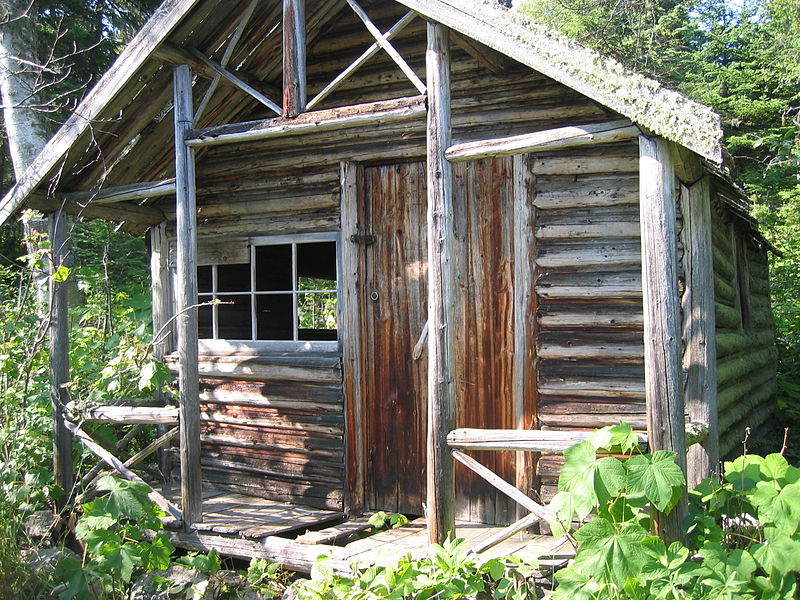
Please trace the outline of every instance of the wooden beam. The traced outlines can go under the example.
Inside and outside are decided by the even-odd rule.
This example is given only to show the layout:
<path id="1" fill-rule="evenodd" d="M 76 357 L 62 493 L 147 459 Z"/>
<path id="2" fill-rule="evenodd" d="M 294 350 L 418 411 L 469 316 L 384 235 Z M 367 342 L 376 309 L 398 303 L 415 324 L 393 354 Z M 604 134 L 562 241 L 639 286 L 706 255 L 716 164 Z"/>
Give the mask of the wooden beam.
<path id="1" fill-rule="evenodd" d="M 117 222 L 126 222 L 148 227 L 158 224 L 165 219 L 163 212 L 155 207 L 143 206 L 128 202 L 120 202 L 112 204 L 97 204 L 89 203 L 85 205 L 68 203 L 55 198 L 36 195 L 29 197 L 26 207 L 45 212 L 51 212 L 61 210 L 65 213 L 86 219 L 99 219 Z"/>
<path id="2" fill-rule="evenodd" d="M 181 511 L 155 490 L 140 477 L 128 468 L 118 459 L 99 444 L 76 423 L 65 422 L 67 427 L 72 434 L 79 439 L 88 449 L 127 479 L 150 487 L 151 491 L 148 495 L 160 508 L 177 520 L 181 520 Z"/>
<path id="3" fill-rule="evenodd" d="M 481 553 L 499 544 L 516 534 L 527 529 L 536 523 L 542 520 L 537 514 L 529 513 L 507 527 L 494 534 L 490 537 L 482 541 L 476 546 L 469 550 L 474 553 Z"/>
<path id="4" fill-rule="evenodd" d="M 506 156 L 538 151 L 558 150 L 568 148 L 617 142 L 636 139 L 642 132 L 627 119 L 603 123 L 564 127 L 513 136 L 468 142 L 453 145 L 445 151 L 447 159 L 453 162 L 458 162 L 496 156 Z"/>
<path id="5" fill-rule="evenodd" d="M 191 70 L 185 65 L 174 68 L 174 95 L 177 251 L 178 256 L 176 297 L 178 318 L 177 323 L 179 363 L 180 449 L 181 469 L 181 493 L 184 525 L 190 528 L 193 524 L 202 520 L 202 500 L 200 454 L 200 427 L 197 310 L 190 308 L 197 303 L 196 265 L 196 223 L 195 172 L 193 151 L 184 144 L 185 132 L 191 128 L 192 120 Z"/>
<path id="6" fill-rule="evenodd" d="M 440 544 L 450 535 L 455 534 L 455 491 L 453 458 L 447 446 L 446 438 L 455 421 L 455 310 L 454 225 L 452 167 L 445 159 L 444 152 L 450 143 L 451 132 L 450 115 L 450 62 L 448 29 L 436 23 L 428 23 L 427 34 L 426 70 L 429 93 L 427 137 L 427 203 L 428 312 L 429 330 L 428 343 L 427 518 L 429 541 Z"/>
<path id="7" fill-rule="evenodd" d="M 291 118 L 296 116 L 305 110 L 306 98 L 306 41 L 305 0 L 283 0 L 283 116 Z"/>
<path id="8" fill-rule="evenodd" d="M 715 297 L 714 286 L 709 284 L 714 278 L 710 182 L 707 175 L 690 187 L 681 186 L 681 210 L 683 217 L 681 239 L 684 249 L 683 257 L 684 265 L 685 289 L 682 299 L 684 352 L 683 361 L 685 404 L 690 420 L 705 423 L 708 427 L 710 434 L 703 443 L 689 447 L 687 458 L 687 482 L 690 489 L 695 488 L 704 478 L 714 476 L 719 470 L 719 439 L 717 397 L 717 375 Z"/>
<path id="9" fill-rule="evenodd" d="M 534 514 L 540 519 L 551 519 L 554 515 L 545 507 L 539 504 L 520 491 L 489 469 L 471 457 L 458 450 L 452 450 L 452 456 L 459 462 L 480 476 L 494 487 Z"/>
<path id="10" fill-rule="evenodd" d="M 514 63 L 506 56 L 488 47 L 481 44 L 470 37 L 456 33 L 451 30 L 451 41 L 477 61 L 485 68 L 495 74 L 502 74 Z"/>
<path id="11" fill-rule="evenodd" d="M 592 432 L 588 431 L 533 430 L 513 430 L 462 428 L 451 431 L 447 439 L 449 447 L 461 450 L 527 451 L 536 452 L 562 453 L 567 449 L 591 437 Z M 646 452 L 648 448 L 647 436 L 643 434 L 638 434 L 639 444 L 641 451 Z"/>
<path id="12" fill-rule="evenodd" d="M 362 21 L 368 30 L 375 39 L 377 44 L 381 46 L 398 66 L 401 70 L 421 94 L 426 94 L 426 85 L 419 78 L 413 70 L 392 45 L 374 24 L 360 5 L 354 0 L 346 0 L 352 9 Z"/>
<path id="13" fill-rule="evenodd" d="M 282 110 L 276 103 L 232 72 L 225 68 L 215 61 L 207 57 L 196 48 L 190 48 L 190 52 L 209 67 L 217 75 L 230 82 L 233 86 L 249 95 L 260 103 L 279 115 L 282 115 Z"/>
<path id="14" fill-rule="evenodd" d="M 57 197 L 69 203 L 84 205 L 91 203 L 97 205 L 139 200 L 174 195 L 175 191 L 175 178 L 168 178 L 157 181 L 138 183 L 113 187 L 92 191 L 84 191 L 63 193 Z"/>
<path id="15" fill-rule="evenodd" d="M 348 484 L 345 511 L 357 514 L 365 507 L 366 481 L 364 424 L 363 420 L 364 408 L 362 369 L 363 364 L 361 332 L 362 326 L 359 283 L 362 279 L 362 253 L 358 244 L 350 240 L 351 236 L 359 234 L 359 179 L 362 169 L 354 162 L 342 162 L 340 167 L 341 181 L 341 227 L 342 293 L 339 305 L 342 325 L 340 329 L 342 348 L 342 362 L 345 398 L 347 477 Z"/>
<path id="16" fill-rule="evenodd" d="M 644 316 L 644 351 L 646 408 L 649 440 L 652 450 L 667 450 L 676 452 L 676 462 L 686 473 L 685 421 L 680 359 L 681 333 L 679 312 L 676 205 L 673 167 L 668 143 L 664 138 L 640 136 L 640 211 L 642 258 L 642 285 Z M 687 510 L 685 493 L 683 500 L 669 515 L 657 515 L 657 533 L 668 543 L 681 539 L 682 522 Z"/>
<path id="17" fill-rule="evenodd" d="M 513 157 L 514 197 L 513 207 L 514 247 L 514 278 L 513 282 L 514 298 L 514 350 L 512 383 L 513 387 L 513 404 L 515 427 L 520 430 L 529 429 L 534 423 L 533 404 L 530 397 L 536 393 L 535 387 L 529 379 L 534 352 L 534 344 L 529 343 L 533 336 L 533 329 L 531 319 L 535 312 L 534 308 L 535 296 L 532 292 L 534 287 L 533 268 L 534 233 L 532 196 L 533 178 L 531 173 L 529 156 L 524 154 Z M 532 457 L 523 452 L 518 452 L 515 458 L 515 479 L 517 488 L 526 493 L 532 486 L 533 466 L 531 462 Z M 524 516 L 518 512 L 518 518 Z"/>
<path id="18" fill-rule="evenodd" d="M 190 147 L 198 147 L 274 138 L 292 135 L 301 135 L 364 126 L 373 126 L 422 118 L 425 113 L 425 96 L 415 96 L 405 98 L 367 103 L 347 107 L 330 109 L 304 113 L 293 119 L 279 118 L 216 126 L 187 132 L 186 144 Z"/>
<path id="19" fill-rule="evenodd" d="M 331 93 L 344 81 L 380 50 L 382 46 L 375 42 L 344 70 L 337 76 L 311 100 L 307 104 L 306 109 L 310 110 L 325 99 Z M 389 30 L 382 35 L 387 41 L 392 39 L 408 25 L 418 14 L 414 11 L 409 11 Z"/>
<path id="20" fill-rule="evenodd" d="M 251 18 L 257 4 L 259 0 L 252 0 L 241 17 L 237 25 L 235 30 L 227 44 L 225 51 L 219 63 L 223 67 L 227 67 L 230 59 L 245 29 Z M 222 78 L 221 74 L 215 74 L 194 114 L 193 125 L 195 128 L 203 115 Z"/>
<path id="21" fill-rule="evenodd" d="M 166 232 L 166 224 L 162 223 L 150 230 L 149 235 L 153 336 L 153 355 L 157 360 L 161 360 L 174 349 L 174 301 L 172 287 L 172 276 L 169 265 L 169 242 Z M 158 460 L 159 470 L 166 481 L 171 481 L 172 465 L 172 454 L 159 448 Z M 169 400 L 163 389 L 158 389 L 154 394 L 154 400 L 158 406 L 166 406 Z M 163 433 L 164 426 L 159 426 L 158 433 Z"/>
<path id="22" fill-rule="evenodd" d="M 67 386 L 70 381 L 69 346 L 68 284 L 58 277 L 59 269 L 65 265 L 69 248 L 69 238 L 67 234 L 66 214 L 60 211 L 49 214 L 49 235 L 52 253 L 49 283 L 49 323 L 48 327 L 50 360 L 50 391 L 53 419 L 52 425 L 53 437 L 53 458 L 54 482 L 66 493 L 59 503 L 62 507 L 72 495 L 74 483 L 72 455 L 72 437 L 66 425 L 66 408 L 69 401 L 69 391 Z"/>
<path id="23" fill-rule="evenodd" d="M 97 406 L 88 409 L 80 414 L 81 420 L 87 422 L 103 422 L 123 424 L 174 424 L 178 422 L 178 409 L 171 407 L 142 407 L 120 406 Z"/>

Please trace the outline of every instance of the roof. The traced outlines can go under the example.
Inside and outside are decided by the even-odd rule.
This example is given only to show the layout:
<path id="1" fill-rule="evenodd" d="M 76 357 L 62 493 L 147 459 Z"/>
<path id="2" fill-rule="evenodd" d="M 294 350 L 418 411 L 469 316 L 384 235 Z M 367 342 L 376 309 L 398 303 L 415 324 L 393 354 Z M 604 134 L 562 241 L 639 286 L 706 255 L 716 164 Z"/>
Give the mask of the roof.
<path id="1" fill-rule="evenodd" d="M 480 0 L 396 0 L 431 20 L 437 21 L 565 85 L 626 117 L 644 129 L 680 144 L 715 163 L 720 163 L 722 158 L 722 131 L 719 117 L 711 109 L 626 68 L 618 62 L 534 23 L 518 12 L 504 8 L 497 3 Z M 218 10 L 214 21 L 222 21 L 238 11 L 243 11 L 247 3 L 228 0 L 166 0 L 79 105 L 74 113 L 58 131 L 16 184 L 0 202 L 0 224 L 23 206 L 40 185 L 61 166 L 80 139 L 86 153 L 96 123 L 113 118 L 115 108 L 119 112 L 120 98 L 140 93 L 144 85 L 160 76 L 150 60 L 157 47 L 164 42 L 180 43 L 180 35 L 189 36 L 205 14 Z"/>

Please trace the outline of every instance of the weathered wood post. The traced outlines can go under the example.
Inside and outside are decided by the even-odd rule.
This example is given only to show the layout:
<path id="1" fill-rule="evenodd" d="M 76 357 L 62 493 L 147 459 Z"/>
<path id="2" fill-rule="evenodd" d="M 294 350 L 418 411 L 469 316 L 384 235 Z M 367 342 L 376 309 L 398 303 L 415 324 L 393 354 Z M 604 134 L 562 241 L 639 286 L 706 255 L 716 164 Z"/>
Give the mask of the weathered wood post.
<path id="1" fill-rule="evenodd" d="M 441 543 L 455 530 L 455 497 L 454 462 L 446 441 L 447 434 L 454 428 L 455 385 L 453 380 L 455 334 L 454 327 L 454 225 L 452 199 L 452 168 L 443 155 L 450 144 L 450 73 L 449 31 L 439 23 L 427 23 L 428 42 L 426 56 L 428 101 L 427 136 L 427 187 L 428 315 L 429 326 L 428 347 L 427 499 L 427 520 L 430 543 Z"/>
<path id="2" fill-rule="evenodd" d="M 49 214 L 49 236 L 51 245 L 52 259 L 49 283 L 49 335 L 51 400 L 53 415 L 53 463 L 55 483 L 65 491 L 65 496 L 59 501 L 60 507 L 66 504 L 73 490 L 74 482 L 72 455 L 72 435 L 65 425 L 65 408 L 70 399 L 66 385 L 70 381 L 68 303 L 68 284 L 58 276 L 59 268 L 66 263 L 69 243 L 67 233 L 66 213 L 59 211 Z"/>
<path id="3" fill-rule="evenodd" d="M 184 143 L 185 132 L 192 127 L 193 113 L 192 106 L 191 71 L 187 65 L 180 65 L 174 69 L 174 102 L 176 181 L 177 267 L 177 307 L 179 314 L 177 321 L 179 368 L 181 490 L 183 520 L 186 528 L 202 520 L 202 497 L 201 484 L 198 350 L 197 310 L 188 308 L 197 304 L 196 266 L 196 208 L 194 162 L 193 150 Z"/>
<path id="4" fill-rule="evenodd" d="M 153 335 L 155 336 L 153 348 L 154 357 L 161 361 L 173 348 L 173 327 L 169 322 L 173 314 L 171 309 L 173 305 L 168 255 L 169 249 L 165 222 L 150 229 L 149 234 Z M 172 469 L 170 454 L 159 448 L 158 455 L 159 470 L 168 482 Z M 154 397 L 160 406 L 166 404 L 166 398 L 162 392 L 158 391 Z M 160 435 L 166 434 L 167 430 L 166 426 L 160 425 L 158 431 Z"/>
<path id="5" fill-rule="evenodd" d="M 689 447 L 687 457 L 687 483 L 692 488 L 718 471 L 719 455 L 719 436 L 717 402 L 715 318 L 715 303 L 710 186 L 709 177 L 704 176 L 693 184 L 681 186 L 681 204 L 683 223 L 681 234 L 684 250 L 685 291 L 682 298 L 684 351 L 683 366 L 686 375 L 685 386 L 685 401 L 690 420 L 706 424 L 710 433 L 704 441 Z"/>
<path id="6" fill-rule="evenodd" d="M 677 452 L 676 463 L 686 472 L 685 420 L 680 358 L 681 340 L 679 308 L 675 187 L 673 166 L 668 142 L 661 138 L 644 136 L 640 137 L 640 205 L 644 326 L 645 391 L 648 432 L 651 449 Z M 681 503 L 670 515 L 657 515 L 657 532 L 668 542 L 681 539 L 681 523 L 686 512 L 685 494 Z"/>
<path id="7" fill-rule="evenodd" d="M 306 100 L 306 50 L 305 27 L 305 0 L 283 0 L 283 116 L 292 117 L 296 116 L 305 110 Z"/>

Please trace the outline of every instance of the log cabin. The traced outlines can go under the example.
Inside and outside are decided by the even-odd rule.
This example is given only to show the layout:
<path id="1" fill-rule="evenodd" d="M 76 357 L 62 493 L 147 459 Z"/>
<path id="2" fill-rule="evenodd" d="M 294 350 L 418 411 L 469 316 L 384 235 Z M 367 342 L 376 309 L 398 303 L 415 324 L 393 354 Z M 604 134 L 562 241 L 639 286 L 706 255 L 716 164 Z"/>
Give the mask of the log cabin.
<path id="1" fill-rule="evenodd" d="M 507 526 L 552 497 L 562 459 L 557 450 L 595 427 L 627 421 L 655 448 L 674 450 L 691 484 L 715 472 L 720 458 L 736 450 L 747 428 L 758 429 L 772 413 L 776 357 L 768 283 L 767 244 L 748 212 L 748 200 L 724 167 L 720 119 L 714 112 L 493 2 L 473 0 L 166 0 L 0 204 L 0 222 L 27 207 L 49 213 L 56 267 L 66 251 L 65 215 L 118 222 L 120 230 L 149 237 L 157 355 L 173 367 L 179 384 L 179 406 L 156 409 L 98 407 L 77 421 L 67 411 L 69 370 L 63 284 L 53 282 L 51 334 L 56 475 L 62 486 L 72 488 L 71 443 L 76 436 L 124 475 L 138 478 L 124 462 L 97 447 L 81 423 L 89 419 L 166 426 L 155 446 L 178 438 L 179 502 L 154 494 L 183 525 L 183 542 L 242 536 L 215 524 L 206 485 L 240 495 L 239 503 L 266 514 L 279 502 L 299 524 L 380 510 L 425 516 L 429 540 L 442 540 L 458 522 Z M 271 535 L 271 557 L 301 568 L 306 555 Z M 702 430 L 701 441 L 686 449 L 689 424 Z"/>

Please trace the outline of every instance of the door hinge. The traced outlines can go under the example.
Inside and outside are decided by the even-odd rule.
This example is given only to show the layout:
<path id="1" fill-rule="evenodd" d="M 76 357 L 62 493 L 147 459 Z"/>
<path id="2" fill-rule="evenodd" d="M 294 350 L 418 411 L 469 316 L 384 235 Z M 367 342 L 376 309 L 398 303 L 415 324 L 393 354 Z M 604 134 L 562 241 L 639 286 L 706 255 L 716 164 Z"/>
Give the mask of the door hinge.
<path id="1" fill-rule="evenodd" d="M 375 236 L 370 234 L 352 234 L 349 238 L 351 242 L 358 244 L 369 245 L 375 244 L 376 240 Z"/>

